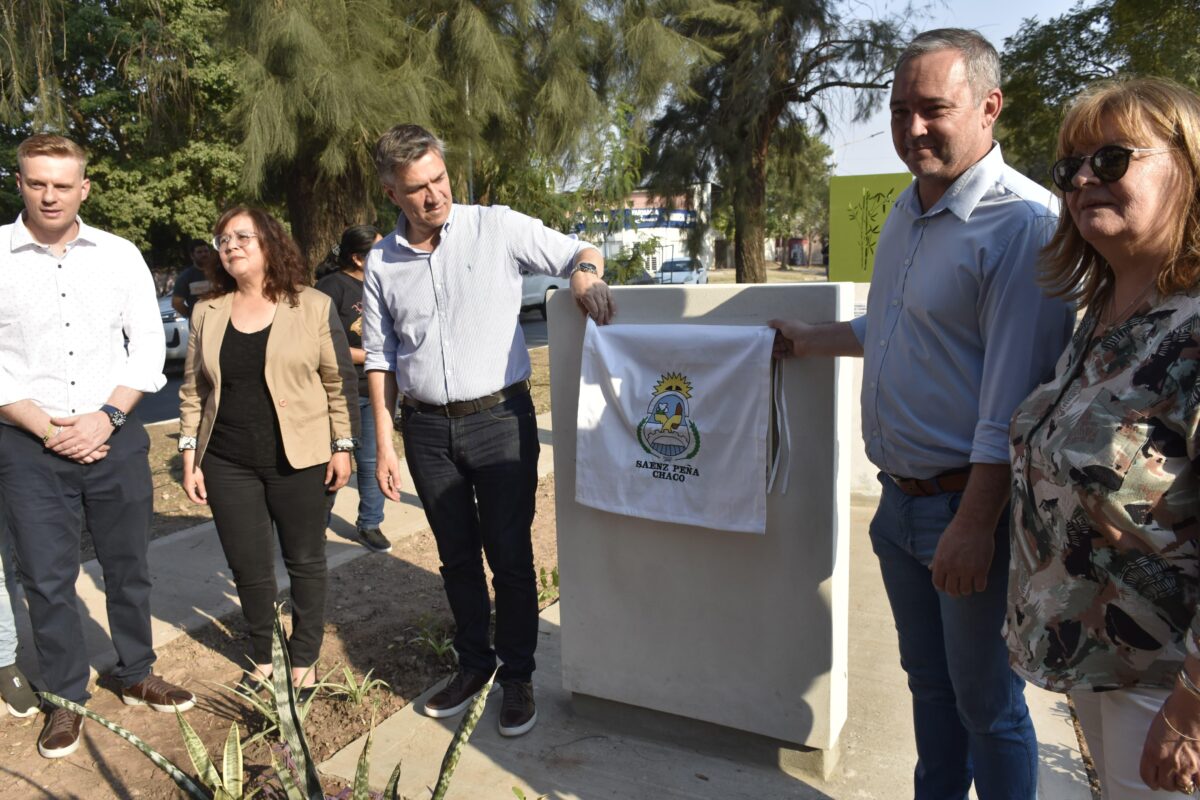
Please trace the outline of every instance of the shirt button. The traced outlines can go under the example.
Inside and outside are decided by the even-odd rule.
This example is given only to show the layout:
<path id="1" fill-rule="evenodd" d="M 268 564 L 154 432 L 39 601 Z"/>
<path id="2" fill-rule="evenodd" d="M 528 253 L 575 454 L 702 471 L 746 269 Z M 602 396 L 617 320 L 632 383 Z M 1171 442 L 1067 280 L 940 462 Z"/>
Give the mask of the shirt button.
<path id="1" fill-rule="evenodd" d="M 907 266 L 911 264 L 911 258 L 906 258 L 903 263 L 906 267 Z"/>
<path id="2" fill-rule="evenodd" d="M 873 380 L 869 385 L 871 389 L 875 389 L 876 388 L 876 384 Z"/>
<path id="3" fill-rule="evenodd" d="M 74 386 L 75 385 L 75 381 L 70 381 L 70 385 Z"/>
<path id="4" fill-rule="evenodd" d="M 61 297 L 66 297 L 66 295 L 65 293 L 61 293 Z"/>
<path id="5" fill-rule="evenodd" d="M 286 407 L 287 405 L 287 400 L 282 398 L 279 402 L 279 406 L 282 407 Z"/>
<path id="6" fill-rule="evenodd" d="M 69 351 L 68 354 L 69 356 L 73 356 L 73 351 Z"/>
<path id="7" fill-rule="evenodd" d="M 897 306 L 899 305 L 899 301 L 898 299 L 894 299 L 891 303 L 892 306 Z"/>
<path id="8" fill-rule="evenodd" d="M 879 346 L 884 347 L 882 346 L 886 346 L 886 340 L 882 339 L 879 342 Z"/>

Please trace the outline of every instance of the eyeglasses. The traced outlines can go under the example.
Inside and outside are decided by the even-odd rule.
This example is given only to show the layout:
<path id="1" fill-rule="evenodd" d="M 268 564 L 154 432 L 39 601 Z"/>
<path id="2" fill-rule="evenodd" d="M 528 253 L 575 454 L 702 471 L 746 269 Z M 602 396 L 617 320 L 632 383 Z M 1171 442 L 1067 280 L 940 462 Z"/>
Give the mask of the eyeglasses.
<path id="1" fill-rule="evenodd" d="M 245 231 L 234 231 L 236 232 L 217 235 L 212 241 L 213 247 L 219 251 L 224 249 L 228 245 L 235 241 L 239 247 L 244 247 L 250 242 L 260 237 L 257 233 Z"/>
<path id="2" fill-rule="evenodd" d="M 1133 153 L 1153 154 L 1168 152 L 1173 148 L 1130 148 L 1118 145 L 1106 145 L 1098 149 L 1089 156 L 1069 156 L 1061 159 L 1054 164 L 1051 170 L 1051 176 L 1055 185 L 1065 193 L 1074 192 L 1078 187 L 1072 182 L 1084 163 L 1089 164 L 1093 173 L 1097 179 L 1104 183 L 1115 182 L 1126 174 Z"/>

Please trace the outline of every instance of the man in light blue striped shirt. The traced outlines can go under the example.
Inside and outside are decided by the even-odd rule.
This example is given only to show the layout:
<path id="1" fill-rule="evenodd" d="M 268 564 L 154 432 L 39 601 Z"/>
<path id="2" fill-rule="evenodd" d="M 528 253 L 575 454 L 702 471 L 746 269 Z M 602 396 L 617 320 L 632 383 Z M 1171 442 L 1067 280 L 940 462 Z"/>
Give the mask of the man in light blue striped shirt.
<path id="1" fill-rule="evenodd" d="M 377 244 L 368 256 L 364 285 L 363 334 L 370 397 L 377 427 L 377 478 L 385 495 L 398 502 L 401 476 L 391 434 L 397 397 L 402 395 L 401 422 L 407 462 L 438 546 L 444 584 L 457 629 L 454 641 L 460 667 L 446 685 L 425 704 L 424 713 L 434 717 L 450 717 L 466 709 L 501 660 L 498 679 L 505 693 L 498 728 L 505 737 L 524 734 L 537 723 L 532 688 L 538 607 L 530 531 L 534 512 L 539 447 L 533 403 L 529 393 L 530 362 L 518 320 L 522 295 L 520 270 L 570 277 L 571 290 L 582 309 L 600 324 L 608 323 L 614 311 L 599 251 L 508 208 L 453 204 L 441 141 L 417 125 L 397 125 L 376 146 L 375 161 L 385 193 L 401 211 L 395 230 Z M 480 548 L 493 572 L 496 601 L 495 650 L 489 643 L 490 604 Z"/>
<path id="2" fill-rule="evenodd" d="M 892 130 L 895 149 L 916 178 L 890 210 L 877 247 L 866 316 L 853 321 L 812 325 L 776 319 L 778 356 L 863 356 L 862 417 L 867 455 L 880 470 L 882 497 L 869 531 L 898 630 L 901 663 L 909 677 L 918 760 L 914 774 L 915 800 L 965 800 L 973 782 L 980 798 L 1031 800 L 1036 796 L 1038 747 L 1023 695 L 1023 681 L 1012 672 L 1001 630 L 1006 608 L 1008 561 L 1008 423 L 1014 409 L 1037 384 L 1049 378 L 1070 334 L 1074 314 L 1065 302 L 1047 297 L 1037 284 L 1039 252 L 1052 235 L 1058 205 L 1050 193 L 1005 164 L 991 131 L 1003 105 L 998 54 L 975 30 L 943 29 L 919 34 L 900 57 L 891 94 Z"/>

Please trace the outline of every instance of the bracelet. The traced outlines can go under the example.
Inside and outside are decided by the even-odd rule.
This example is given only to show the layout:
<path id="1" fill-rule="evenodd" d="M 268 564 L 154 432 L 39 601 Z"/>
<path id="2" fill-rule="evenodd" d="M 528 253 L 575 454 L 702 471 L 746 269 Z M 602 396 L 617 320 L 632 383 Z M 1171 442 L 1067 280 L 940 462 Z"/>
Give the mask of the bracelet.
<path id="1" fill-rule="evenodd" d="M 197 450 L 197 441 L 196 437 L 184 436 L 180 436 L 178 444 L 178 451 L 181 452 L 188 450 Z"/>
<path id="2" fill-rule="evenodd" d="M 1181 738 L 1187 741 L 1196 742 L 1200 742 L 1200 737 L 1192 737 L 1183 733 L 1173 725 L 1167 716 L 1164 710 L 1161 714 L 1163 720 L 1170 730 L 1172 731 Z"/>
<path id="3" fill-rule="evenodd" d="M 61 427 L 57 427 L 52 423 L 48 423 L 47 431 L 42 437 L 42 441 L 44 446 L 48 444 L 49 439 L 61 432 Z"/>
<path id="4" fill-rule="evenodd" d="M 1200 687 L 1191 678 L 1182 666 L 1179 671 L 1179 679 L 1184 688 L 1191 694 L 1198 699 L 1200 699 Z"/>
<path id="5" fill-rule="evenodd" d="M 335 439 L 331 444 L 331 452 L 353 452 L 358 446 L 356 439 L 349 437 Z"/>

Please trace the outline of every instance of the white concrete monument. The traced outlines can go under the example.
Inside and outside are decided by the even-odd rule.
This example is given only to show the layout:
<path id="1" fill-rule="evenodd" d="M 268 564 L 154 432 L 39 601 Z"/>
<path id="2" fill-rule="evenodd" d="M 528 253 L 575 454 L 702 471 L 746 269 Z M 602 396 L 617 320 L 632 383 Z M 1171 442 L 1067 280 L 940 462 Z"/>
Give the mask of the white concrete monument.
<path id="1" fill-rule="evenodd" d="M 837 743 L 846 715 L 850 457 L 859 433 L 853 427 L 852 369 L 840 359 L 790 360 L 781 372 L 791 435 L 783 473 L 768 497 L 766 535 L 720 531 L 608 513 L 576 503 L 576 426 L 584 320 L 567 292 L 559 292 L 549 302 L 553 429 L 561 600 L 563 681 L 581 713 L 606 713 L 615 718 L 656 717 L 649 727 L 670 737 L 694 720 L 705 728 L 696 740 L 711 739 L 716 726 L 755 735 L 722 736 L 726 740 L 753 739 L 778 748 L 783 769 L 829 773 L 836 761 Z M 615 324 L 765 325 L 771 318 L 796 318 L 815 322 L 851 319 L 854 291 L 848 284 L 816 284 L 617 288 Z M 726 479 L 760 482 L 764 476 L 729 474 Z"/>

